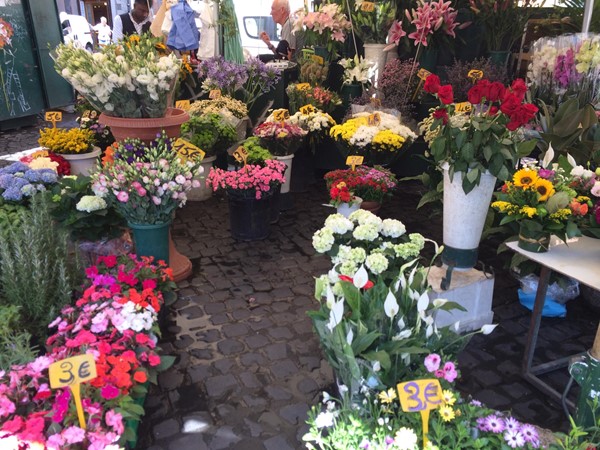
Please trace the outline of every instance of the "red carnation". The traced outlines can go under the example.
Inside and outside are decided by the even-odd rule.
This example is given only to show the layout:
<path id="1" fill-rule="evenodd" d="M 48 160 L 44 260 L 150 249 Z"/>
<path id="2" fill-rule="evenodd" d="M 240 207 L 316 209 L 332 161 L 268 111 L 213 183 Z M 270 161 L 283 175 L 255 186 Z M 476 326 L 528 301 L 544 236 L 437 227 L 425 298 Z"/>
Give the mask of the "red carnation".
<path id="1" fill-rule="evenodd" d="M 423 88 L 426 92 L 433 94 L 437 94 L 440 87 L 440 79 L 437 75 L 433 74 L 430 74 L 426 79 Z"/>

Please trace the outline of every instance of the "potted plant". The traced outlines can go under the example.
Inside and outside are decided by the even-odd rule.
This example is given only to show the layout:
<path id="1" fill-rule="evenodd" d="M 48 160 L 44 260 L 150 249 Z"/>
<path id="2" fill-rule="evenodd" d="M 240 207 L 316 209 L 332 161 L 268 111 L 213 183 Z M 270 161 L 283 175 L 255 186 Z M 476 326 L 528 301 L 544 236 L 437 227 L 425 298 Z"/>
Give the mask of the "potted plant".
<path id="1" fill-rule="evenodd" d="M 330 199 L 329 203 L 337 209 L 337 213 L 345 217 L 349 217 L 351 213 L 358 210 L 362 202 L 361 198 L 353 194 L 344 181 L 340 181 L 333 184 L 329 191 Z"/>
<path id="2" fill-rule="evenodd" d="M 336 143 L 338 148 L 345 157 L 349 155 L 359 155 L 364 157 L 364 163 L 368 165 L 383 164 L 392 164 L 399 156 L 400 148 L 416 139 L 417 135 L 401 122 L 400 118 L 382 111 L 369 112 L 361 112 L 353 114 L 350 118 L 341 124 L 333 126 L 329 133 Z"/>
<path id="3" fill-rule="evenodd" d="M 39 145 L 50 152 L 60 155 L 70 163 L 70 173 L 76 175 L 89 175 L 96 163 L 98 157 L 101 153 L 101 149 L 93 145 L 94 140 L 92 131 L 87 129 L 77 128 L 66 129 L 53 127 L 48 127 L 40 130 L 40 137 L 38 140 Z"/>
<path id="4" fill-rule="evenodd" d="M 348 189 L 361 199 L 361 208 L 366 209 L 372 212 L 377 212 L 381 206 L 382 202 L 386 196 L 391 196 L 397 185 L 397 181 L 395 176 L 391 171 L 380 166 L 370 167 L 361 165 L 353 169 L 340 169 L 326 173 L 324 177 L 328 189 L 331 189 L 342 181 Z"/>
<path id="5" fill-rule="evenodd" d="M 225 95 L 222 95 L 217 98 L 194 101 L 191 105 L 188 111 L 191 116 L 195 115 L 197 116 L 205 114 L 218 114 L 227 123 L 234 126 L 236 130 L 238 140 L 243 140 L 246 136 L 249 121 L 248 112 L 248 107 L 241 101 Z"/>
<path id="6" fill-rule="evenodd" d="M 332 115 L 336 108 L 342 103 L 340 97 L 334 92 L 319 86 L 313 86 L 308 83 L 295 83 L 290 85 L 285 89 L 289 99 L 290 111 L 292 114 L 296 112 L 303 106 L 309 104 L 322 111 Z"/>
<path id="7" fill-rule="evenodd" d="M 346 58 L 342 59 L 338 62 L 343 68 L 341 96 L 346 109 L 348 108 L 353 98 L 361 97 L 363 91 L 370 87 L 374 73 L 372 69 L 374 63 L 355 54 L 354 58 Z"/>
<path id="8" fill-rule="evenodd" d="M 187 200 L 186 193 L 192 187 L 197 187 L 200 182 L 193 178 L 197 176 L 199 164 L 192 161 L 183 162 L 178 153 L 173 150 L 173 141 L 164 132 L 149 145 L 135 139 L 128 139 L 118 144 L 114 157 L 114 161 L 106 163 L 93 177 L 92 191 L 98 196 L 105 199 L 127 222 L 132 231 L 137 255 L 154 256 L 156 260 L 169 261 L 169 227 L 176 209 L 183 206 Z"/>
<path id="9" fill-rule="evenodd" d="M 432 74 L 425 81 L 424 90 L 436 96 L 441 103 L 421 125 L 421 129 L 429 146 L 433 160 L 444 172 L 444 249 L 443 261 L 450 266 L 465 268 L 473 267 L 477 260 L 477 250 L 487 211 L 497 178 L 504 181 L 510 177 L 520 157 L 527 156 L 536 145 L 536 140 L 524 140 L 523 135 L 516 132 L 533 118 L 538 109 L 534 105 L 524 102 L 526 87 L 522 79 L 515 80 L 508 88 L 498 82 L 490 82 L 486 79 L 479 80 L 468 92 L 469 104 L 454 104 L 452 85 L 441 85 L 437 76 Z"/>
<path id="10" fill-rule="evenodd" d="M 343 11 L 343 7 L 335 3 L 324 3 L 319 5 L 316 11 L 310 12 L 304 9 L 297 10 L 293 30 L 291 30 L 295 33 L 303 31 L 305 38 L 305 44 L 314 48 L 317 55 L 322 57 L 327 62 L 336 58 L 339 45 L 345 41 L 345 33 L 351 29 L 351 25 Z"/>
<path id="11" fill-rule="evenodd" d="M 61 44 L 56 48 L 54 56 L 55 68 L 73 87 L 93 105 L 95 109 L 102 112 L 98 122 L 110 127 L 115 139 L 122 140 L 128 137 L 137 137 L 146 141 L 153 140 L 161 129 L 166 130 L 167 134 L 174 137 L 178 135 L 180 125 L 188 119 L 188 113 L 182 110 L 168 107 L 173 100 L 173 91 L 179 75 L 181 63 L 173 53 L 166 55 L 166 49 L 160 38 L 156 38 L 148 33 L 132 35 L 120 44 L 103 47 L 100 52 L 92 54 L 71 44 Z"/>
<path id="12" fill-rule="evenodd" d="M 266 160 L 264 166 L 258 165 L 246 165 L 238 170 L 228 172 L 218 168 L 212 168 L 205 183 L 215 191 L 222 189 L 226 190 L 229 204 L 231 234 L 234 239 L 249 241 L 265 239 L 269 235 L 271 218 L 271 198 L 278 187 L 285 183 L 284 172 L 287 166 L 280 161 L 272 160 Z"/>
<path id="13" fill-rule="evenodd" d="M 37 169 L 46 168 L 54 170 L 59 176 L 70 175 L 71 173 L 71 166 L 67 160 L 61 155 L 45 150 L 38 150 L 20 158 L 19 161 L 24 163 L 32 169 Z"/>
<path id="14" fill-rule="evenodd" d="M 0 195 L 4 201 L 16 204 L 28 204 L 30 200 L 36 193 L 44 191 L 57 182 L 58 178 L 56 171 L 49 168 L 36 169 L 32 169 L 24 163 L 20 162 L 16 162 L 4 167 L 0 168 Z"/>

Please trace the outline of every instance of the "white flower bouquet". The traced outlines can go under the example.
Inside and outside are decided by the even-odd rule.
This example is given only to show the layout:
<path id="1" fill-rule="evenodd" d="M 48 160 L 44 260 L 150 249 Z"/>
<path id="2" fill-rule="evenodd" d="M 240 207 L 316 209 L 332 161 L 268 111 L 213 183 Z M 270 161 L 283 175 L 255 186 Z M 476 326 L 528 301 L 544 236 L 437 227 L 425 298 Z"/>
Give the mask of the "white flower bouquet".
<path id="1" fill-rule="evenodd" d="M 59 44 L 53 56 L 56 70 L 62 76 L 98 110 L 110 116 L 133 118 L 164 117 L 168 106 L 172 103 L 172 93 L 179 75 L 181 63 L 174 54 L 166 55 L 164 45 L 157 39 L 145 33 L 143 36 L 133 35 L 119 44 L 104 46 L 100 52 L 92 54 L 83 49 L 76 48 L 71 44 Z"/>
<path id="2" fill-rule="evenodd" d="M 338 63 L 344 68 L 343 77 L 343 84 L 361 84 L 364 88 L 368 88 L 371 83 L 371 79 L 374 75 L 373 62 L 369 61 L 356 55 L 354 58 L 347 58 L 341 59 Z"/>

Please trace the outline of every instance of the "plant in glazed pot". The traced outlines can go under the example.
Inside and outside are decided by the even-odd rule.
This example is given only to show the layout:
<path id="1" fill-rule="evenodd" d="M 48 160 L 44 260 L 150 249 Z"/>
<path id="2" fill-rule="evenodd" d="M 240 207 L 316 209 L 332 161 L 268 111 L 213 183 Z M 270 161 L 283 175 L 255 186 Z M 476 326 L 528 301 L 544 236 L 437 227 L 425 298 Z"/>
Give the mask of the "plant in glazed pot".
<path id="1" fill-rule="evenodd" d="M 349 190 L 362 199 L 361 208 L 366 209 L 372 212 L 376 212 L 380 207 L 382 202 L 386 196 L 391 196 L 397 185 L 397 181 L 395 176 L 391 171 L 380 166 L 371 167 L 365 166 L 359 166 L 354 169 L 342 169 L 331 171 L 325 174 L 324 178 L 328 189 L 341 182 L 345 184 Z"/>
<path id="2" fill-rule="evenodd" d="M 38 140 L 39 145 L 53 153 L 60 155 L 70 163 L 70 173 L 77 175 L 88 175 L 95 165 L 97 159 L 101 152 L 101 148 L 93 146 L 94 139 L 92 130 L 77 128 L 65 129 L 53 127 L 50 127 L 40 130 L 40 137 Z"/>
<path id="3" fill-rule="evenodd" d="M 501 225 L 511 222 L 517 222 L 520 228 L 518 245 L 523 249 L 534 252 L 544 252 L 549 249 L 550 235 L 554 234 L 564 241 L 568 238 L 582 235 L 576 223 L 586 218 L 591 211 L 588 206 L 589 197 L 580 196 L 571 186 L 575 184 L 573 176 L 558 164 L 550 165 L 554 154 L 551 147 L 540 165 L 534 163 L 525 166 L 515 173 L 511 182 L 506 182 L 500 192 L 496 193 L 497 200 L 492 203 L 492 207 L 504 215 Z"/>
<path id="4" fill-rule="evenodd" d="M 98 196 L 105 199 L 109 205 L 114 207 L 125 220 L 133 231 L 137 255 L 154 256 L 156 260 L 169 261 L 168 230 L 175 210 L 184 205 L 187 199 L 186 193 L 192 187 L 197 187 L 200 182 L 194 179 L 198 170 L 198 164 L 191 161 L 183 162 L 177 152 L 173 151 L 173 142 L 164 132 L 149 145 L 137 140 L 126 140 L 118 145 L 114 155 L 114 160 L 105 164 L 100 171 L 93 175 L 92 191 Z M 155 236 L 146 236 L 146 233 L 155 233 Z"/>
<path id="5" fill-rule="evenodd" d="M 246 165 L 238 170 L 228 172 L 218 168 L 212 168 L 205 183 L 214 190 L 226 190 L 229 202 L 230 222 L 231 233 L 234 239 L 248 241 L 264 239 L 269 235 L 271 218 L 271 199 L 278 187 L 285 183 L 284 173 L 287 167 L 284 163 L 274 160 L 265 160 L 263 165 Z"/>
<path id="6" fill-rule="evenodd" d="M 473 267 L 477 260 L 477 251 L 487 211 L 497 178 L 504 181 L 510 177 L 520 157 L 527 156 L 537 144 L 535 140 L 526 140 L 518 130 L 530 121 L 538 110 L 534 105 L 524 102 L 526 87 L 523 80 L 517 79 L 508 88 L 498 82 L 490 82 L 486 79 L 479 80 L 468 92 L 469 103 L 454 104 L 452 85 L 441 85 L 438 77 L 432 74 L 427 77 L 424 86 L 425 91 L 434 95 L 440 100 L 441 105 L 431 111 L 431 115 L 420 124 L 434 161 L 444 170 L 444 247 L 443 262 L 452 267 L 467 268 Z"/>
<path id="7" fill-rule="evenodd" d="M 350 214 L 359 209 L 362 202 L 361 198 L 354 195 L 349 189 L 345 182 L 341 181 L 340 182 L 334 183 L 329 190 L 330 199 L 329 203 L 337 209 L 337 213 L 342 215 L 348 218 Z"/>
<path id="8" fill-rule="evenodd" d="M 116 44 L 103 47 L 100 52 L 92 54 L 71 44 L 61 44 L 57 47 L 53 56 L 56 70 L 97 110 L 102 112 L 98 122 L 110 126 L 115 139 L 122 140 L 128 137 L 136 137 L 148 141 L 154 139 L 159 130 L 165 129 L 170 136 L 176 136 L 180 125 L 188 119 L 186 111 L 168 107 L 173 101 L 173 91 L 180 72 L 181 61 L 172 53 L 166 56 L 166 48 L 160 40 L 147 33 L 140 35 L 133 35 Z"/>
<path id="9" fill-rule="evenodd" d="M 355 113 L 344 123 L 331 127 L 330 134 L 335 141 L 339 149 L 345 157 L 349 155 L 359 155 L 364 157 L 364 163 L 369 165 L 380 164 L 391 164 L 399 157 L 401 148 L 416 139 L 417 135 L 406 126 L 402 124 L 400 117 L 380 111 Z"/>

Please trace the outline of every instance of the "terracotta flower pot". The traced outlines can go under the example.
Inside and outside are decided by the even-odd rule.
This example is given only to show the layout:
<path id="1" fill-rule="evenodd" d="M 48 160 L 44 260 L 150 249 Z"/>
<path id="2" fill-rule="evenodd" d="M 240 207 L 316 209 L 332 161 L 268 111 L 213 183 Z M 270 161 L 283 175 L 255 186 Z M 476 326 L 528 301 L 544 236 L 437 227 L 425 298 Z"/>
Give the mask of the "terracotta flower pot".
<path id="1" fill-rule="evenodd" d="M 168 108 L 165 117 L 157 118 L 126 118 L 109 116 L 103 113 L 99 117 L 98 122 L 106 126 L 109 126 L 114 137 L 117 141 L 121 141 L 127 138 L 138 138 L 145 142 L 149 142 L 156 138 L 157 134 L 164 130 L 169 137 L 176 138 L 180 136 L 180 126 L 189 119 L 189 115 L 186 111 L 176 108 Z"/>
<path id="2" fill-rule="evenodd" d="M 373 213 L 377 213 L 381 207 L 381 202 L 373 201 L 364 201 L 364 199 L 360 205 L 360 208 L 369 211 Z"/>

